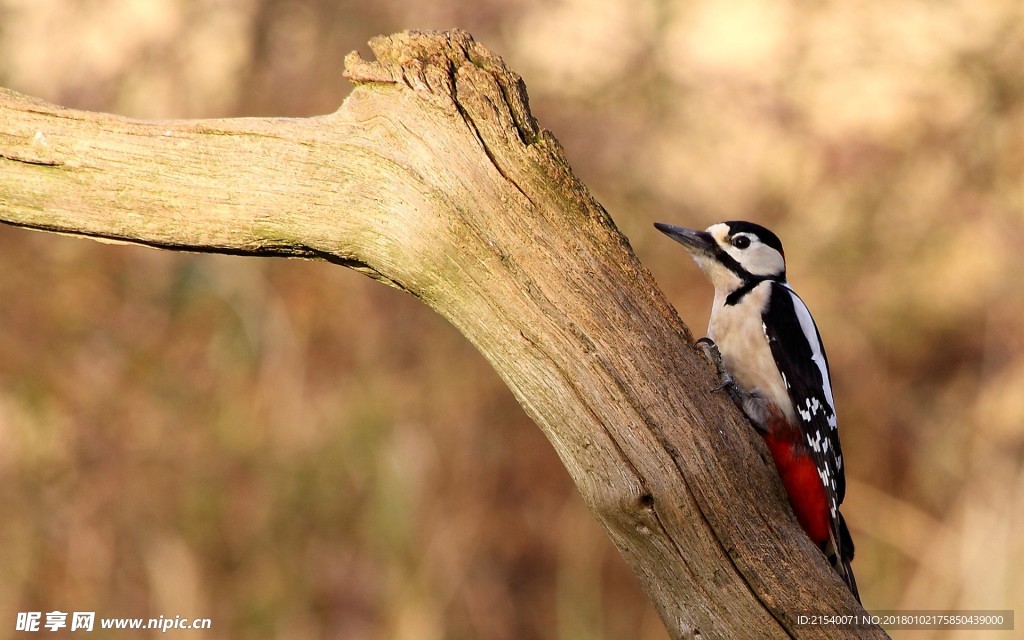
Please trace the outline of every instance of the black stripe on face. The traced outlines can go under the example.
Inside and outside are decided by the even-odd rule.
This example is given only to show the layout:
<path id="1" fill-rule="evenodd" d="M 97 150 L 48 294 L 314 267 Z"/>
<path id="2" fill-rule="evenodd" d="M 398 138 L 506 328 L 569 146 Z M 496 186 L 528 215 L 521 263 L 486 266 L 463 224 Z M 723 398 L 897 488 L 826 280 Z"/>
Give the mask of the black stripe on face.
<path id="1" fill-rule="evenodd" d="M 734 290 L 726 297 L 725 306 L 732 306 L 737 304 L 749 293 L 757 286 L 770 278 L 749 276 L 749 273 L 740 287 Z"/>
<path id="2" fill-rule="evenodd" d="M 730 270 L 745 282 L 752 277 L 733 256 L 728 253 L 716 242 L 711 253 L 714 259 Z"/>

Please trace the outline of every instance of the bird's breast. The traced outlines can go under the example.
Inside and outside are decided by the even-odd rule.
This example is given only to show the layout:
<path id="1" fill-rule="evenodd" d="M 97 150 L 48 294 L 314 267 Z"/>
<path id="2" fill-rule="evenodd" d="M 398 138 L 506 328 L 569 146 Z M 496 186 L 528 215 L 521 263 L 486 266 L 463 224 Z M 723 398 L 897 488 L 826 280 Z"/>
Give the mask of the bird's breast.
<path id="1" fill-rule="evenodd" d="M 795 415 L 788 391 L 773 357 L 764 328 L 762 313 L 771 291 L 769 283 L 762 283 L 748 293 L 741 304 L 725 305 L 725 295 L 716 297 L 707 334 L 718 345 L 725 368 L 744 391 L 764 397 L 775 403 L 789 420 L 795 420 Z"/>

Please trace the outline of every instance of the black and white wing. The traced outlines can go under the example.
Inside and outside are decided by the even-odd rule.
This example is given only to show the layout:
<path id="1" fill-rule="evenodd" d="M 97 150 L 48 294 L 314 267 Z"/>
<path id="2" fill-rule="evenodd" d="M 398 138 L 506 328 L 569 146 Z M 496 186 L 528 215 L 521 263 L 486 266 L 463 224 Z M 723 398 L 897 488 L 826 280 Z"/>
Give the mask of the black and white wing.
<path id="1" fill-rule="evenodd" d="M 793 290 L 785 283 L 773 282 L 770 301 L 763 313 L 763 326 L 775 363 L 781 373 L 803 435 L 824 487 L 830 511 L 830 522 L 833 562 L 856 596 L 857 590 L 850 564 L 854 551 L 852 539 L 838 508 L 845 498 L 845 474 L 827 358 L 816 326 L 806 306 Z"/>
<path id="2" fill-rule="evenodd" d="M 832 518 L 837 518 L 838 509 L 845 496 L 845 477 L 827 358 L 816 326 L 805 304 L 788 285 L 775 282 L 772 286 L 770 301 L 763 315 L 765 333 L 774 359 L 781 374 L 808 446 L 817 465 L 829 499 Z"/>

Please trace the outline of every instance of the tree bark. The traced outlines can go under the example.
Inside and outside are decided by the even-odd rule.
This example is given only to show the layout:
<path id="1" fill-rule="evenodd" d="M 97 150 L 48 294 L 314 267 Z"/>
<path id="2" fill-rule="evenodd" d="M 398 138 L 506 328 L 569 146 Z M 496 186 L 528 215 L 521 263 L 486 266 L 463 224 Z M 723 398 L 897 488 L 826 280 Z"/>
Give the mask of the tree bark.
<path id="1" fill-rule="evenodd" d="M 344 265 L 406 291 L 443 315 L 482 352 L 550 440 L 588 504 L 649 594 L 673 638 L 788 638 L 887 637 L 878 627 L 801 626 L 798 615 L 864 613 L 794 520 L 763 444 L 727 398 L 712 391 L 717 382 L 687 330 L 601 205 L 573 175 L 558 143 L 531 115 L 523 81 L 468 34 L 402 33 L 370 42 L 377 61 L 363 61 L 355 52 L 346 58 L 346 74 L 356 86 L 337 113 L 306 119 L 267 118 L 148 122 L 68 110 L 0 88 L 0 220 L 14 226 L 178 250 L 321 259 Z"/>

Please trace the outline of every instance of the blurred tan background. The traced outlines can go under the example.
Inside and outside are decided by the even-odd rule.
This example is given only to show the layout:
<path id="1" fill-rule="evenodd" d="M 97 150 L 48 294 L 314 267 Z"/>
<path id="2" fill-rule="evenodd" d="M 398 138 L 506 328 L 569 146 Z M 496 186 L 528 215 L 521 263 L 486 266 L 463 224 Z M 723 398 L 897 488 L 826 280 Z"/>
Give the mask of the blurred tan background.
<path id="1" fill-rule="evenodd" d="M 846 513 L 859 547 L 855 566 L 868 609 L 1024 608 L 1024 32 L 1024 5 L 1014 0 L 843 2 L 669 0 L 360 2 L 248 0 L 0 0 L 0 84 L 62 105 L 149 119 L 310 115 L 334 111 L 347 93 L 341 58 L 373 36 L 405 29 L 465 28 L 525 77 L 536 117 L 560 139 L 578 175 L 605 205 L 697 335 L 705 328 L 712 290 L 680 248 L 652 230 L 654 220 L 701 228 L 721 219 L 749 218 L 775 229 L 786 243 L 791 280 L 815 313 L 831 359 L 850 483 Z M 0 635 L 12 634 L 17 611 L 96 611 L 98 615 L 212 617 L 213 630 L 177 635 L 203 638 L 480 639 L 664 639 L 659 621 L 611 544 L 587 512 L 550 447 L 480 356 L 451 327 L 409 297 L 328 264 L 178 254 L 98 243 L 0 227 Z M 913 633 L 914 638 L 974 635 Z"/>

